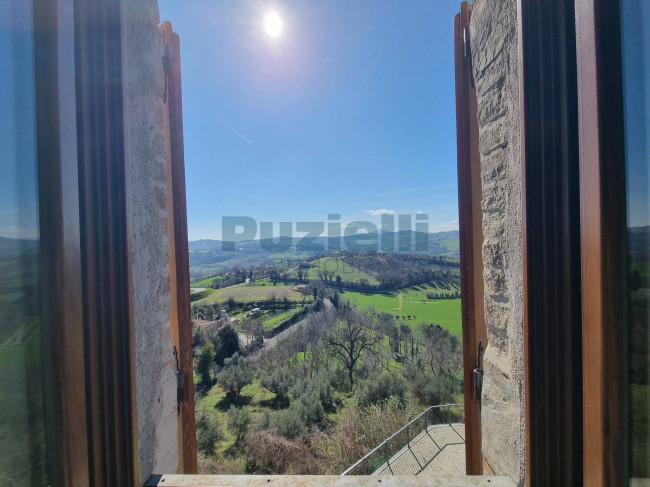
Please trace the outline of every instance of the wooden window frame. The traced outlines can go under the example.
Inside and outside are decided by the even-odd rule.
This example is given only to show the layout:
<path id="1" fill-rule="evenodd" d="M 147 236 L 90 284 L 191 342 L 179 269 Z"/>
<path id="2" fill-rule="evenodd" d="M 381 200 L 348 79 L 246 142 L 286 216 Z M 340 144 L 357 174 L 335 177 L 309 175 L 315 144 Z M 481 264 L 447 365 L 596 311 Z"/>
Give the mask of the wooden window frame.
<path id="1" fill-rule="evenodd" d="M 48 426 L 49 478 L 54 485 L 77 487 L 87 486 L 90 482 L 88 467 L 88 434 L 86 420 L 85 362 L 81 278 L 82 272 L 81 259 L 78 180 L 75 87 L 73 0 L 34 0 L 33 7 L 36 125 L 38 173 L 39 214 L 42 272 L 42 295 L 45 361 L 48 365 L 46 371 L 47 422 Z"/>
<path id="2" fill-rule="evenodd" d="M 579 97 L 581 196 L 582 206 L 583 341 L 585 350 L 583 364 L 584 400 L 584 482 L 591 487 L 628 485 L 627 345 L 625 329 L 627 288 L 624 276 L 627 227 L 622 55 L 620 0 L 576 0 L 577 56 Z"/>
<path id="3" fill-rule="evenodd" d="M 525 400 L 526 410 L 526 484 L 533 487 L 545 485 L 580 485 L 583 480 L 582 418 L 583 414 L 582 387 L 582 337 L 580 245 L 579 153 L 574 11 L 572 2 L 553 0 L 519 0 L 520 100 L 523 219 Z"/>
<path id="4" fill-rule="evenodd" d="M 479 354 L 479 344 L 487 348 L 487 332 L 484 313 L 484 290 L 482 248 L 483 239 L 482 226 L 482 206 L 481 162 L 478 146 L 477 96 L 473 81 L 469 33 L 472 5 L 462 1 L 460 13 L 454 18 L 454 39 L 456 96 L 457 149 L 460 264 L 464 392 L 466 472 L 469 475 L 482 475 L 483 469 L 481 423 L 481 387 L 476 383 L 475 372 L 482 376 L 482 366 Z"/>
<path id="5" fill-rule="evenodd" d="M 163 116 L 164 133 L 167 157 L 168 199 L 168 213 L 173 224 L 169 226 L 170 258 L 170 295 L 172 299 L 172 339 L 178 352 L 179 368 L 183 374 L 184 380 L 182 392 L 179 391 L 179 427 L 178 431 L 179 443 L 179 472 L 189 474 L 198 472 L 193 370 L 190 286 L 189 248 L 187 222 L 185 171 L 183 131 L 180 45 L 179 35 L 173 31 L 171 22 L 164 22 L 159 28 L 162 35 L 166 51 L 165 58 L 166 95 Z"/>

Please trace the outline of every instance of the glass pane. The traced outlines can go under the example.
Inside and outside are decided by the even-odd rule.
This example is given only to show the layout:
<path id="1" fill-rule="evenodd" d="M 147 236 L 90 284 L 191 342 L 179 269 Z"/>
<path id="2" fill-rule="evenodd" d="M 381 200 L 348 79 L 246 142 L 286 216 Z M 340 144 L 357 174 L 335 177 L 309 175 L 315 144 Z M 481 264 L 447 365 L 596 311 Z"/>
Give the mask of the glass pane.
<path id="1" fill-rule="evenodd" d="M 650 127 L 650 5 L 646 0 L 623 0 L 623 44 L 627 173 L 628 222 L 628 295 L 630 380 L 630 476 L 634 478 L 650 478 L 649 420 L 650 404 L 650 365 L 649 356 L 650 344 L 648 330 L 650 318 L 650 231 L 649 176 L 650 154 L 649 149 Z"/>
<path id="2" fill-rule="evenodd" d="M 0 82 L 0 145 L 2 152 L 0 163 L 0 485 L 25 486 L 47 486 L 42 340 L 39 271 L 38 201 L 36 177 L 32 8 L 31 2 L 23 0 L 1 0 L 0 8 L 0 64 L 4 69 Z"/>

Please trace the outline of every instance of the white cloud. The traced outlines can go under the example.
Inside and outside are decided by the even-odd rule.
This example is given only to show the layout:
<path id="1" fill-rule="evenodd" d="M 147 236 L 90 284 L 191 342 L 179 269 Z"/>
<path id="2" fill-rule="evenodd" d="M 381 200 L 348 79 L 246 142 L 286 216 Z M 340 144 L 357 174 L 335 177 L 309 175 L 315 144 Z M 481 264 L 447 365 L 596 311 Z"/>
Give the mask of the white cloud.
<path id="1" fill-rule="evenodd" d="M 370 214 L 373 216 L 390 215 L 394 215 L 396 214 L 395 210 L 385 209 L 377 209 L 373 210 L 365 210 L 365 212 Z"/>

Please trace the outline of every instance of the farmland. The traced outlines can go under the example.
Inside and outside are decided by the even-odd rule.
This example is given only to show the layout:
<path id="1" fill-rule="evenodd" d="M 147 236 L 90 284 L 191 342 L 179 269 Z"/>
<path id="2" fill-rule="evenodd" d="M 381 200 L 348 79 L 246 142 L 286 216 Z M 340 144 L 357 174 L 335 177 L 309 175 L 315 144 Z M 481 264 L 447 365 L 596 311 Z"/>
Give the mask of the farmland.
<path id="1" fill-rule="evenodd" d="M 303 278 L 310 280 L 317 280 L 329 273 L 334 276 L 340 275 L 343 281 L 357 283 L 365 279 L 369 285 L 378 285 L 378 281 L 370 275 L 352 266 L 340 258 L 336 257 L 328 256 L 310 262 L 310 267 L 304 270 Z M 291 273 L 297 275 L 296 270 Z"/>
<path id="2" fill-rule="evenodd" d="M 280 301 L 286 297 L 289 301 L 302 302 L 304 295 L 296 291 L 294 287 L 284 286 L 274 286 L 270 284 L 262 286 L 254 283 L 255 284 L 244 284 L 215 290 L 206 297 L 196 302 L 196 304 L 207 304 L 222 303 L 232 298 L 240 302 L 245 302 L 268 301 L 274 297 Z"/>
<path id="3" fill-rule="evenodd" d="M 414 327 L 421 322 L 431 322 L 439 324 L 457 336 L 461 336 L 462 331 L 460 299 L 426 299 L 426 286 L 419 286 L 405 289 L 398 292 L 387 294 L 376 293 L 372 294 L 353 292 L 344 292 L 341 297 L 361 307 L 371 307 L 379 311 L 389 313 L 399 318 L 398 322 L 405 322 Z M 408 317 L 402 321 L 402 316 Z M 407 319 L 410 314 L 411 320 Z"/>

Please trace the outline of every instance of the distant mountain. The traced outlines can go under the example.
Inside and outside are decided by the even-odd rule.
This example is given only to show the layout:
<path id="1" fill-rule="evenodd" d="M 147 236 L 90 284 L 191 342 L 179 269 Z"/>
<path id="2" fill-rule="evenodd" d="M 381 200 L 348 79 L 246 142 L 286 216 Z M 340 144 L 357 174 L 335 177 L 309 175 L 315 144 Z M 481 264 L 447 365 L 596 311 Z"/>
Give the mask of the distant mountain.
<path id="1" fill-rule="evenodd" d="M 253 240 L 234 242 L 234 250 L 224 250 L 223 241 L 206 239 L 189 242 L 190 272 L 192 278 L 204 278 L 237 267 L 260 264 L 266 261 L 281 259 L 301 259 L 337 250 L 368 250 L 367 245 L 374 244 L 377 250 L 401 253 L 419 253 L 433 255 L 447 255 L 453 257 L 458 257 L 459 240 L 458 231 L 439 232 L 429 234 L 411 231 L 381 232 L 368 234 L 355 242 L 344 238 L 319 237 L 311 242 L 306 242 L 300 237 L 294 237 L 288 242 L 286 238 L 281 242 L 277 239 Z M 277 243 L 290 243 L 289 249 L 281 248 Z"/>
<path id="2" fill-rule="evenodd" d="M 39 250 L 39 243 L 37 240 L 17 239 L 8 238 L 4 237 L 0 237 L 0 259 L 6 259 L 16 257 L 20 255 L 31 254 Z"/>
<path id="3" fill-rule="evenodd" d="M 359 243 L 360 247 L 366 245 L 373 240 L 387 241 L 391 240 L 395 242 L 396 252 L 400 242 L 406 244 L 410 241 L 413 247 L 410 251 L 415 251 L 415 242 L 426 238 L 424 233 L 412 231 L 402 231 L 400 232 L 380 232 L 368 234 L 367 240 L 365 239 Z M 446 241 L 451 244 L 451 249 L 444 250 L 444 252 L 453 252 L 458 250 L 458 246 L 453 244 L 452 241 L 458 242 L 459 237 L 458 230 L 444 232 L 432 233 L 428 233 L 429 247 L 430 251 L 438 249 L 440 242 Z M 258 249 L 262 251 L 266 252 L 262 246 L 264 244 L 271 246 L 278 243 L 278 237 L 274 239 L 266 239 L 262 240 L 258 239 L 234 242 L 236 250 L 245 251 L 254 251 Z M 204 239 L 193 241 L 189 241 L 189 251 L 222 250 L 224 242 L 220 240 Z M 312 241 L 313 244 L 323 245 L 326 249 L 336 247 L 336 239 L 331 237 L 325 237 L 321 236 Z M 292 251 L 296 251 L 296 245 L 301 242 L 302 237 L 292 237 L 291 246 Z M 345 242 L 345 236 L 340 238 L 342 248 L 347 249 Z M 360 248 L 348 250 L 362 250 Z M 440 252 L 432 252 L 436 255 Z"/>

